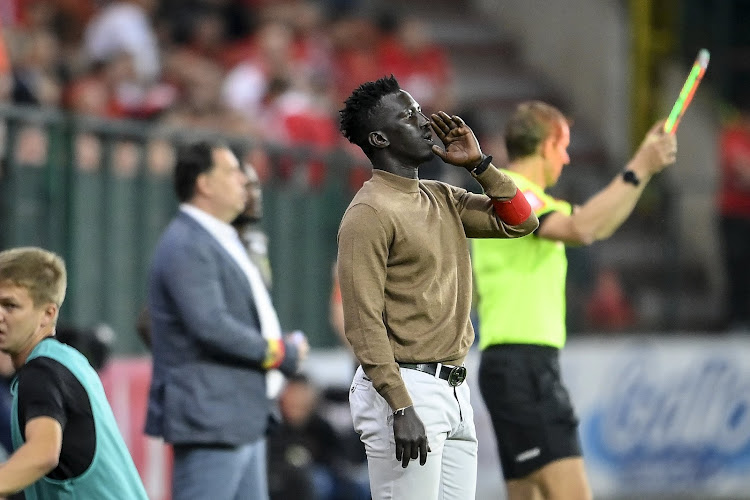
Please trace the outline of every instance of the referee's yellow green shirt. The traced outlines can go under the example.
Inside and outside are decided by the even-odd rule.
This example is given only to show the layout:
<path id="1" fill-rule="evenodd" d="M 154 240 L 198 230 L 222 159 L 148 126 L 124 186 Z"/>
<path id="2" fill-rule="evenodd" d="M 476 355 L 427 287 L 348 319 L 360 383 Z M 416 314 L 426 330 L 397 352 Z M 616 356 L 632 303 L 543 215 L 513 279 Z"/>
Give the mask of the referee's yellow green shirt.
<path id="1" fill-rule="evenodd" d="M 500 344 L 524 344 L 545 345 L 562 348 L 566 338 L 565 320 L 566 316 L 565 286 L 567 267 L 567 259 L 563 243 L 540 238 L 533 233 L 523 238 L 510 240 L 494 239 L 472 239 L 472 262 L 478 298 L 477 308 L 479 319 L 479 347 L 483 350 L 490 346 Z M 572 208 L 568 202 L 550 197 L 543 189 L 517 173 L 504 170 L 515 182 L 524 195 L 539 218 L 551 212 L 560 212 L 570 215 Z"/>

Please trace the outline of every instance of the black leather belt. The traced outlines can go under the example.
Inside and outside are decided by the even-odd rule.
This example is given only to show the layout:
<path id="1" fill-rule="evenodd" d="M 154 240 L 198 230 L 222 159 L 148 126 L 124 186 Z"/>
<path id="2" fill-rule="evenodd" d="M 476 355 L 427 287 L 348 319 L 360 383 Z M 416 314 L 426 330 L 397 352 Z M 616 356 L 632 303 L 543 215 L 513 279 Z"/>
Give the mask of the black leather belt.
<path id="1" fill-rule="evenodd" d="M 437 377 L 447 381 L 451 386 L 455 387 L 461 385 L 465 380 L 467 372 L 465 366 L 456 366 L 444 365 L 441 363 L 399 363 L 400 367 L 421 371 Z"/>

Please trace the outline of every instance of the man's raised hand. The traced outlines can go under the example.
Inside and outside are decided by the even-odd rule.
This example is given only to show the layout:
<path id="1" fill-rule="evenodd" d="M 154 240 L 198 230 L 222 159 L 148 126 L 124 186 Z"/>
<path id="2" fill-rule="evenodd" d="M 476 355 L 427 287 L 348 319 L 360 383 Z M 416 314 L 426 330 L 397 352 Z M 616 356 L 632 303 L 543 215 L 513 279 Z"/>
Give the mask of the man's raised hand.
<path id="1" fill-rule="evenodd" d="M 432 147 L 433 152 L 445 162 L 471 170 L 482 160 L 482 153 L 477 139 L 471 128 L 459 117 L 455 115 L 451 116 L 441 110 L 436 114 L 432 114 L 430 124 L 437 137 L 443 142 L 445 149 L 436 145 Z"/>

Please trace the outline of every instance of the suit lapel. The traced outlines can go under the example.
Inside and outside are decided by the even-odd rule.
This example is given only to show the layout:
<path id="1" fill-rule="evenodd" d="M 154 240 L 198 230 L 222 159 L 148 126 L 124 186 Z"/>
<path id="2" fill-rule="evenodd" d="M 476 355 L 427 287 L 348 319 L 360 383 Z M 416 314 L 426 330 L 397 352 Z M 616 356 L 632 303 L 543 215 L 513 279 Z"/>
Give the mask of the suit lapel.
<path id="1" fill-rule="evenodd" d="M 252 289 L 245 272 L 219 241 L 198 222 L 187 214 L 181 211 L 179 215 L 195 235 L 196 240 L 200 239 L 205 242 L 217 253 L 221 256 L 220 258 L 223 265 L 232 268 L 234 276 L 241 282 L 243 287 L 251 298 L 253 296 Z"/>

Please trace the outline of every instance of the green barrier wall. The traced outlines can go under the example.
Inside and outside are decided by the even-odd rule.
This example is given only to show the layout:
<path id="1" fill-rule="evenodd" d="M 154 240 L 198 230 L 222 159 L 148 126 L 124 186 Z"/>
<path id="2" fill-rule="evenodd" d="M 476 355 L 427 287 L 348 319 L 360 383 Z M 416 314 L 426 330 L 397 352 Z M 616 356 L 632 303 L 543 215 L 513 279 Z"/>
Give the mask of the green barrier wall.
<path id="1" fill-rule="evenodd" d="M 148 268 L 152 252 L 159 235 L 174 214 L 177 206 L 172 187 L 171 171 L 173 146 L 201 135 L 197 133 L 157 128 L 144 123 L 81 119 L 54 112 L 18 107 L 0 107 L 2 176 L 0 183 L 0 247 L 38 245 L 62 254 L 69 268 L 69 287 L 60 322 L 66 325 L 85 328 L 106 322 L 116 333 L 114 352 L 123 354 L 140 352 L 144 349 L 135 331 L 135 320 L 145 301 Z M 337 341 L 328 321 L 331 271 L 336 252 L 336 233 L 340 219 L 351 197 L 348 179 L 353 171 L 351 158 L 339 151 L 320 157 L 306 150 L 281 150 L 234 138 L 224 138 L 242 158 L 266 158 L 268 167 L 264 187 L 264 227 L 268 233 L 273 279 L 273 295 L 284 330 L 300 329 L 306 332 L 315 347 L 335 345 Z M 310 162 L 318 162 L 325 173 L 321 181 L 309 182 Z"/>

